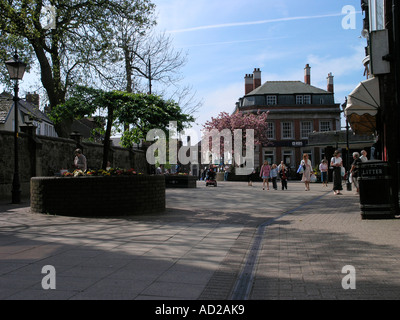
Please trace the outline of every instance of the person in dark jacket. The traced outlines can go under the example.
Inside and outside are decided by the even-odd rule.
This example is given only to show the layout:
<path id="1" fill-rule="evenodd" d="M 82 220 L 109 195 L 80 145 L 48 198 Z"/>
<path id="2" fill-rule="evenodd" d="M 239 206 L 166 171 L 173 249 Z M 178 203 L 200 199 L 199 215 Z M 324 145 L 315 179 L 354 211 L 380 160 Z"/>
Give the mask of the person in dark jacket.
<path id="1" fill-rule="evenodd" d="M 287 190 L 287 186 L 288 176 L 289 171 L 285 164 L 281 164 L 280 167 L 279 175 L 281 180 L 282 190 Z"/>

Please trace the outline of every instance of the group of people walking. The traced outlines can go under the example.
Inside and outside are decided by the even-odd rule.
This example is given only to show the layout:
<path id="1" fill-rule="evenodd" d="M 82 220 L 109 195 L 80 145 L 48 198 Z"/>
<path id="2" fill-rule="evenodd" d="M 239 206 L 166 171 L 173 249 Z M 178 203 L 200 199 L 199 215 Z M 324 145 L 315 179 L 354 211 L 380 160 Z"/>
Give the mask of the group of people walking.
<path id="1" fill-rule="evenodd" d="M 343 162 L 339 151 L 335 151 L 334 155 L 331 160 L 331 165 L 333 168 L 333 184 L 334 182 L 333 190 L 336 195 L 341 194 L 340 190 L 343 190 L 342 185 L 342 177 L 345 173 L 345 170 L 343 166 Z M 359 193 L 359 185 L 358 181 L 359 171 L 359 163 L 368 161 L 367 154 L 366 150 L 362 150 L 360 157 L 360 153 L 356 152 L 353 153 L 353 160 L 354 160 L 348 173 L 349 175 L 349 179 L 354 185 L 356 189 L 356 193 Z"/>
<path id="2" fill-rule="evenodd" d="M 287 183 L 289 172 L 289 168 L 285 165 L 283 160 L 279 166 L 273 163 L 271 167 L 268 162 L 269 161 L 265 161 L 261 168 L 260 172 L 260 176 L 263 180 L 263 190 L 265 190 L 265 186 L 267 186 L 267 190 L 269 190 L 269 179 L 271 179 L 273 189 L 276 190 L 278 189 L 277 183 L 278 175 L 281 181 L 281 186 L 282 190 L 287 190 Z"/>
<path id="3" fill-rule="evenodd" d="M 343 163 L 340 151 L 335 151 L 329 165 L 326 159 L 322 160 L 321 164 L 318 166 L 321 173 L 321 181 L 324 187 L 327 187 L 328 183 L 328 170 L 331 166 L 333 170 L 333 189 L 335 194 L 341 194 L 340 191 L 343 190 L 342 185 L 342 173 Z M 277 177 L 280 177 L 282 185 L 282 190 L 287 190 L 288 169 L 282 161 L 278 167 L 275 163 L 271 167 L 266 160 L 260 170 L 260 176 L 263 180 L 263 190 L 265 190 L 265 185 L 269 191 L 269 179 L 271 179 L 273 188 L 277 191 Z M 302 176 L 301 180 L 305 185 L 305 191 L 310 191 L 310 184 L 314 178 L 315 179 L 311 161 L 308 154 L 305 153 L 300 163 L 301 172 Z"/>
<path id="4" fill-rule="evenodd" d="M 345 169 L 343 165 L 343 161 L 340 150 L 336 150 L 333 155 L 330 161 L 323 159 L 318 167 L 321 174 L 321 180 L 323 188 L 328 186 L 328 172 L 330 168 L 333 173 L 333 190 L 335 195 L 340 195 L 343 188 L 342 183 L 345 173 Z M 282 160 L 279 166 L 275 164 L 270 165 L 268 161 L 265 161 L 261 167 L 259 175 L 263 181 L 262 188 L 264 189 L 270 190 L 270 180 L 272 183 L 272 188 L 277 191 L 278 187 L 278 178 L 281 182 L 281 190 L 288 190 L 288 180 L 290 169 Z M 310 183 L 316 181 L 316 179 L 309 155 L 306 152 L 301 160 L 298 172 L 302 174 L 301 180 L 305 186 L 305 191 L 310 191 Z M 350 171 L 348 172 L 356 188 L 356 192 L 359 193 L 358 176 L 358 166 L 360 162 L 368 161 L 366 151 L 362 149 L 361 155 L 357 152 L 353 153 L 354 162 L 352 163 Z M 252 173 L 248 177 L 248 185 L 251 186 L 256 172 L 254 169 Z"/>
<path id="5" fill-rule="evenodd" d="M 343 160 L 341 156 L 341 151 L 336 150 L 333 155 L 329 164 L 327 160 L 323 159 L 319 165 L 319 169 L 321 173 L 321 181 L 324 187 L 327 187 L 328 181 L 328 170 L 330 167 L 333 171 L 333 190 L 335 195 L 340 195 L 343 188 L 342 183 L 343 177 L 345 174 L 345 169 L 343 165 Z M 350 171 L 347 173 L 351 175 L 351 179 L 356 189 L 357 194 L 359 191 L 358 177 L 359 173 L 359 163 L 368 161 L 367 154 L 366 150 L 362 150 L 361 155 L 357 152 L 353 152 L 353 162 Z M 300 164 L 303 168 L 302 180 L 301 181 L 305 183 L 305 190 L 308 191 L 310 190 L 310 185 L 312 174 L 312 166 L 311 162 L 308 157 L 308 154 L 304 154 L 303 159 Z"/>
<path id="6" fill-rule="evenodd" d="M 333 190 L 335 195 L 339 195 L 343 189 L 342 184 L 343 169 L 344 169 L 340 151 L 336 150 L 331 158 L 330 163 L 325 159 L 322 160 L 319 166 L 319 169 L 321 173 L 321 181 L 323 186 L 327 188 L 328 182 L 328 170 L 330 167 L 333 171 Z M 310 184 L 313 173 L 311 160 L 309 158 L 308 154 L 304 154 L 303 159 L 300 164 L 303 168 L 303 172 L 301 181 L 305 183 L 305 190 L 308 191 L 310 190 Z"/>
<path id="7" fill-rule="evenodd" d="M 360 154 L 358 152 L 354 152 L 353 155 L 353 160 L 354 160 L 351 166 L 350 172 L 349 173 L 351 174 L 351 178 L 352 182 L 356 188 L 356 193 L 359 193 L 359 184 L 358 180 L 359 174 L 359 167 L 360 163 L 369 161 L 368 160 L 367 156 L 367 152 L 364 150 L 361 151 L 361 157 Z"/>

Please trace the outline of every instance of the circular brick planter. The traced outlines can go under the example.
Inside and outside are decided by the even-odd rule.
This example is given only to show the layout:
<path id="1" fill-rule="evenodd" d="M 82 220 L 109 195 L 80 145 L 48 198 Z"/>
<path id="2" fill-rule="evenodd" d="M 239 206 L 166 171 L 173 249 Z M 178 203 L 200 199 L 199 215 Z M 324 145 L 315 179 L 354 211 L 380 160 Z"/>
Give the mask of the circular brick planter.
<path id="1" fill-rule="evenodd" d="M 57 215 L 90 217 L 101 216 L 113 216 L 136 215 L 160 212 L 164 211 L 166 206 L 165 193 L 165 180 L 163 176 L 154 176 L 138 175 L 136 176 L 85 177 L 66 177 L 62 178 L 52 177 L 36 177 L 31 179 L 31 211 L 33 212 Z"/>

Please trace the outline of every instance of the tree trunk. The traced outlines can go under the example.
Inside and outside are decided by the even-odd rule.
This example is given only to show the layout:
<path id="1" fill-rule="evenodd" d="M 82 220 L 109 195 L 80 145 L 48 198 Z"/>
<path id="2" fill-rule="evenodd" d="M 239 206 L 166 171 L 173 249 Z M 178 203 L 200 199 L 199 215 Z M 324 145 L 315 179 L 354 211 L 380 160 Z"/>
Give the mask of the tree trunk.
<path id="1" fill-rule="evenodd" d="M 44 48 L 38 43 L 32 43 L 34 50 L 40 65 L 41 73 L 41 81 L 47 93 L 50 104 L 50 109 L 60 104 L 65 102 L 65 90 L 63 90 L 61 81 L 60 76 L 54 77 L 52 68 L 46 56 Z M 68 138 L 71 132 L 72 121 L 63 121 L 63 123 L 57 124 L 55 126 L 58 136 L 61 137 Z"/>
<path id="2" fill-rule="evenodd" d="M 123 49 L 125 60 L 125 71 L 127 84 L 126 87 L 126 92 L 131 93 L 133 92 L 132 70 L 132 68 L 130 56 L 130 52 L 128 48 L 128 47 L 125 46 Z M 128 131 L 129 129 L 129 125 L 128 123 L 124 123 L 124 131 Z"/>

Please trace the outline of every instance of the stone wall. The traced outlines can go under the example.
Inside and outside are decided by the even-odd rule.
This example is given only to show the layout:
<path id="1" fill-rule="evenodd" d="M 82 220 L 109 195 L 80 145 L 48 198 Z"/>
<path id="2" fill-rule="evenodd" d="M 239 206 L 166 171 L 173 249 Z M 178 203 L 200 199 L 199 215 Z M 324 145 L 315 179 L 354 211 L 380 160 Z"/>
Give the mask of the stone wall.
<path id="1" fill-rule="evenodd" d="M 37 177 L 31 179 L 31 210 L 32 212 L 56 215 L 77 216 L 84 217 L 138 215 L 143 214 L 161 212 L 165 210 L 166 201 L 165 198 L 165 176 L 134 175 L 136 176 L 85 177 Z"/>
<path id="2" fill-rule="evenodd" d="M 22 197 L 29 197 L 30 191 L 30 181 L 31 177 L 55 176 L 62 169 L 73 169 L 74 151 L 79 146 L 87 158 L 88 164 L 88 168 L 95 169 L 101 168 L 103 156 L 103 144 L 81 142 L 80 140 L 47 137 L 43 136 L 36 136 L 28 131 L 28 133 L 19 133 L 18 143 L 19 151 L 19 166 Z M 14 137 L 12 132 L 0 131 L 0 199 L 11 199 L 11 193 L 14 170 Z M 112 166 L 127 169 L 134 168 L 137 172 L 148 173 L 148 168 L 144 150 L 130 150 L 120 147 L 111 147 L 109 158 Z"/>

